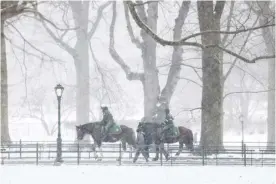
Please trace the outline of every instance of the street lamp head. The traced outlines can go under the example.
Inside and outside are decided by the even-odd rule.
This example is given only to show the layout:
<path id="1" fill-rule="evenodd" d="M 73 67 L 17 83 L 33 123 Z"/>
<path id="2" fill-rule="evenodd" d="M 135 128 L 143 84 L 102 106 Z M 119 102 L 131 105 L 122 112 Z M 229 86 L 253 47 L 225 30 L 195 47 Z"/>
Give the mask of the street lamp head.
<path id="1" fill-rule="evenodd" d="M 57 97 L 61 98 L 64 90 L 64 87 L 62 85 L 58 84 L 55 88 L 55 92 Z"/>
<path id="2" fill-rule="evenodd" d="M 243 119 L 243 115 L 240 115 L 239 118 L 239 119 L 242 123 Z"/>

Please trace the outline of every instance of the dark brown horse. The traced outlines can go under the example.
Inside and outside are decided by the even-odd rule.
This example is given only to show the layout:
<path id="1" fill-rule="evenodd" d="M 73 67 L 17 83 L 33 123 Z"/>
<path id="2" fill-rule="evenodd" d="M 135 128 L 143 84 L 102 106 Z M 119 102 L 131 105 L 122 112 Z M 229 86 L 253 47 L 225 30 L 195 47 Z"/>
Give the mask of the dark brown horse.
<path id="1" fill-rule="evenodd" d="M 121 141 L 123 150 L 126 151 L 126 143 L 129 145 L 133 146 L 135 149 L 136 145 L 136 140 L 135 133 L 133 129 L 124 125 L 120 125 L 121 131 L 117 134 L 108 135 L 105 140 L 102 140 L 101 130 L 102 128 L 102 124 L 99 122 L 93 122 L 89 123 L 77 126 L 76 125 L 77 137 L 78 140 L 82 140 L 85 135 L 87 134 L 91 135 L 97 147 L 101 150 L 102 141 L 103 142 L 109 142 L 113 143 L 116 142 Z M 94 144 L 94 152 L 96 158 L 98 157 L 96 153 L 96 148 Z M 102 151 L 101 154 L 102 156 Z"/>
<path id="2" fill-rule="evenodd" d="M 145 137 L 145 144 L 148 146 L 152 144 L 156 144 L 156 155 L 153 161 L 157 161 L 159 158 L 159 153 L 161 148 L 161 153 L 163 153 L 167 161 L 169 158 L 169 154 L 164 148 L 164 143 L 172 144 L 173 143 L 179 142 L 179 149 L 175 156 L 179 156 L 180 154 L 183 150 L 183 146 L 185 143 L 186 148 L 192 151 L 194 150 L 193 141 L 193 132 L 189 129 L 182 126 L 178 126 L 179 134 L 179 135 L 174 137 L 166 136 L 162 143 L 161 139 L 162 135 L 161 133 L 162 131 L 162 125 L 158 123 L 146 122 L 140 122 L 138 126 L 137 131 L 140 131 L 144 133 Z M 145 149 L 148 150 L 148 149 L 149 148 Z"/>

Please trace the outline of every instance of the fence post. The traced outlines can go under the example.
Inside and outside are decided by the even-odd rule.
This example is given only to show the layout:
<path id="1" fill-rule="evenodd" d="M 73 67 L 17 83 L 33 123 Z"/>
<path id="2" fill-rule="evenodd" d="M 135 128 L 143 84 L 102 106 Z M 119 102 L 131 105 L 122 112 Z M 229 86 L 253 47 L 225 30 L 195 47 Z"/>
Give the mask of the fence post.
<path id="1" fill-rule="evenodd" d="M 205 165 L 204 156 L 205 158 L 205 153 L 204 146 L 202 146 L 202 163 L 203 167 Z"/>
<path id="2" fill-rule="evenodd" d="M 21 138 L 19 142 L 20 144 L 20 148 L 19 146 L 20 152 L 20 160 L 22 157 L 22 143 Z"/>
<path id="3" fill-rule="evenodd" d="M 121 159 L 122 155 L 122 154 L 121 150 L 122 152 L 121 148 L 122 146 L 120 142 L 119 147 L 119 165 L 121 165 L 121 161 L 122 157 Z"/>
<path id="4" fill-rule="evenodd" d="M 79 166 L 80 160 L 80 146 L 78 141 L 77 148 L 77 163 Z"/>
<path id="5" fill-rule="evenodd" d="M 160 162 L 161 166 L 163 166 L 163 152 L 162 151 L 164 150 L 160 149 L 161 147 L 161 145 L 159 145 L 160 159 L 161 164 Z"/>
<path id="6" fill-rule="evenodd" d="M 10 147 L 10 143 L 8 146 L 8 159 L 10 159 L 10 149 L 11 151 Z"/>
<path id="7" fill-rule="evenodd" d="M 253 159 L 252 158 L 253 150 L 251 150 L 251 165 L 252 167 L 252 163 Z"/>
<path id="8" fill-rule="evenodd" d="M 262 157 L 262 167 L 263 165 L 263 155 L 264 151 L 262 150 L 261 149 Z"/>
<path id="9" fill-rule="evenodd" d="M 243 144 L 243 152 L 244 158 L 243 156 L 244 160 L 244 166 L 246 166 L 247 165 L 246 160 L 247 160 L 246 155 L 247 157 L 247 151 L 246 144 Z"/>
<path id="10" fill-rule="evenodd" d="M 36 165 L 38 165 L 38 143 L 36 143 Z"/>
<path id="11" fill-rule="evenodd" d="M 129 158 L 132 159 L 132 153 L 133 149 L 131 145 L 130 147 Z"/>
<path id="12" fill-rule="evenodd" d="M 216 165 L 218 165 L 218 156 L 217 158 L 218 154 L 218 148 L 216 151 Z"/>
<path id="13" fill-rule="evenodd" d="M 170 151 L 171 159 L 170 158 L 171 162 L 171 166 L 173 166 L 173 155 L 172 157 L 173 153 L 172 155 L 172 149 L 168 150 Z"/>

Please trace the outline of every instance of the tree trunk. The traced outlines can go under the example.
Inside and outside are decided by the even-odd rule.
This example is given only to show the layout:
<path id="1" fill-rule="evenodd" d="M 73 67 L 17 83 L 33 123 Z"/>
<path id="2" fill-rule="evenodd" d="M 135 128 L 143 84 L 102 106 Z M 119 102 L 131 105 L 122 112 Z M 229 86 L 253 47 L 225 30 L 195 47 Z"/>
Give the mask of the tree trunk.
<path id="1" fill-rule="evenodd" d="M 275 71 L 275 58 L 268 60 L 268 91 L 269 89 L 268 95 L 267 116 L 267 148 L 268 150 L 275 149 L 275 96 L 275 76 L 276 78 Z M 271 55 L 275 54 L 275 38 L 273 35 L 271 28 L 263 28 L 262 30 L 262 34 L 265 42 L 267 53 Z M 272 21 L 268 19 L 276 13 L 272 11 L 269 6 L 270 2 L 267 2 L 263 1 L 265 2 L 260 2 L 258 3 L 262 11 L 261 12 L 261 17 L 259 23 L 261 25 L 267 24 L 270 21 Z M 275 19 L 273 19 L 274 24 L 275 23 Z"/>
<path id="2" fill-rule="evenodd" d="M 148 35 L 147 35 L 142 29 L 141 34 L 143 40 L 142 47 L 142 54 L 144 70 L 144 79 L 143 83 L 144 97 L 144 116 L 147 121 L 151 121 L 156 112 L 156 106 L 160 92 L 158 73 L 156 66 L 156 42 Z M 148 5 L 148 11 L 147 24 L 149 28 L 155 32 L 157 31 L 158 6 L 158 2 L 153 2 Z"/>
<path id="3" fill-rule="evenodd" d="M 78 56 L 74 58 L 75 65 L 76 71 L 76 82 L 77 86 L 76 95 L 76 120 L 77 124 L 83 124 L 89 122 L 89 99 L 90 101 L 89 94 L 89 66 L 88 45 L 87 40 L 78 40 L 78 42 L 76 45 L 76 50 L 78 54 Z"/>
<path id="4" fill-rule="evenodd" d="M 173 94 L 179 81 L 180 77 L 182 59 L 183 49 L 181 46 L 174 46 L 173 48 L 172 59 L 172 63 L 169 71 L 167 80 L 166 84 L 161 93 L 159 100 L 159 104 L 160 104 L 157 110 L 158 120 L 160 121 L 164 121 L 165 119 L 165 114 L 164 109 L 169 107 L 170 102 Z M 183 1 L 177 18 L 175 20 L 175 24 L 173 32 L 173 40 L 176 41 L 181 39 L 183 26 L 188 14 L 190 6 L 191 1 Z"/>
<path id="5" fill-rule="evenodd" d="M 201 135 L 200 146 L 210 150 L 210 152 L 215 151 L 215 149 L 223 149 L 223 128 L 221 120 L 222 120 L 222 100 L 223 102 L 222 95 L 223 91 L 222 78 L 222 63 L 223 55 L 222 51 L 216 48 L 206 48 L 202 50 L 202 61 L 203 75 L 202 79 L 203 85 L 202 94 Z M 217 15 L 218 12 L 213 13 L 213 1 L 197 1 L 198 10 L 198 14 L 200 29 L 201 32 L 208 30 L 220 30 L 220 16 Z M 205 45 L 220 44 L 221 42 L 220 34 L 212 33 L 214 34 L 204 34 L 201 36 L 202 44 Z M 223 7 L 219 10 L 222 12 Z"/>
<path id="6" fill-rule="evenodd" d="M 4 20 L 1 20 L 1 143 L 8 143 L 11 141 L 9 133 L 8 114 L 8 77 L 6 52 L 6 48 L 4 32 Z"/>
<path id="7" fill-rule="evenodd" d="M 80 27 L 76 31 L 77 41 L 75 47 L 76 52 L 76 56 L 74 56 L 74 60 L 76 71 L 76 84 L 77 88 L 76 93 L 76 120 L 77 124 L 83 124 L 89 122 L 90 100 L 89 95 L 89 48 L 88 35 L 87 30 L 88 32 L 88 18 L 89 2 L 75 1 L 77 2 L 70 2 L 71 7 L 75 24 L 76 27 Z"/>

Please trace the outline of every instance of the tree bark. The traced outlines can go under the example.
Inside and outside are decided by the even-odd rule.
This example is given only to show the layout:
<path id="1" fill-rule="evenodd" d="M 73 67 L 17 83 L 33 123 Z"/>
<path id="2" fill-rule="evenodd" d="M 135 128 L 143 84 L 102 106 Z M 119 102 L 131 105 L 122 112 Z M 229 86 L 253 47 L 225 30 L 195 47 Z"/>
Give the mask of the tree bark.
<path id="1" fill-rule="evenodd" d="M 77 41 L 74 48 L 77 54 L 74 57 L 74 62 L 76 70 L 76 84 L 77 88 L 76 93 L 76 120 L 77 124 L 83 124 L 89 122 L 90 99 L 89 96 L 89 58 L 88 25 L 88 18 L 89 2 L 74 2 L 69 2 L 72 10 L 75 26 L 80 28 L 76 30 Z"/>
<path id="2" fill-rule="evenodd" d="M 202 79 L 203 85 L 202 94 L 201 131 L 201 135 L 200 146 L 211 151 L 217 149 L 223 149 L 223 127 L 221 122 L 223 114 L 222 113 L 223 103 L 222 92 L 223 94 L 222 65 L 223 54 L 221 50 L 217 48 L 203 48 L 202 51 L 202 62 L 203 74 Z M 221 14 L 223 10 L 224 4 L 217 4 L 221 1 L 216 2 L 215 12 L 213 9 L 213 1 L 198 1 L 197 4 L 199 23 L 201 32 L 209 30 L 215 30 L 220 31 L 220 20 Z M 221 39 L 220 34 L 214 33 L 207 34 L 201 35 L 201 40 L 203 45 L 218 45 L 221 43 Z"/>
<path id="3" fill-rule="evenodd" d="M 8 112 L 8 76 L 7 65 L 6 48 L 4 30 L 4 20 L 1 20 L 1 143 L 9 143 L 11 140 L 9 133 L 9 126 L 8 121 L 9 123 Z"/>
<path id="4" fill-rule="evenodd" d="M 275 71 L 275 57 L 268 62 L 268 94 L 267 117 L 267 150 L 271 150 L 274 149 L 275 151 L 275 112 L 276 114 L 275 107 L 275 76 L 276 78 Z M 263 2 L 258 2 L 259 7 L 260 5 L 261 11 L 261 17 L 259 20 L 259 24 L 262 25 L 266 24 L 270 21 L 271 22 L 272 21 L 268 19 L 272 16 L 274 16 L 275 12 L 270 9 L 269 4 L 270 6 L 270 1 L 261 1 Z M 275 37 L 273 36 L 272 29 L 268 28 L 263 28 L 262 31 L 262 35 L 264 39 L 266 47 L 267 53 L 270 54 L 275 54 Z M 273 19 L 273 23 L 275 23 L 275 19 Z"/>
<path id="5" fill-rule="evenodd" d="M 144 79 L 143 83 L 144 97 L 144 116 L 147 121 L 151 121 L 156 112 L 156 106 L 160 92 L 158 73 L 156 66 L 156 45 L 157 45 L 154 39 L 152 39 L 149 35 L 144 32 L 144 30 L 141 30 L 141 35 L 143 40 L 142 45 L 142 54 L 144 70 Z M 158 2 L 153 2 L 148 5 L 148 10 L 147 25 L 155 32 L 157 32 L 157 28 L 158 8 Z"/>

